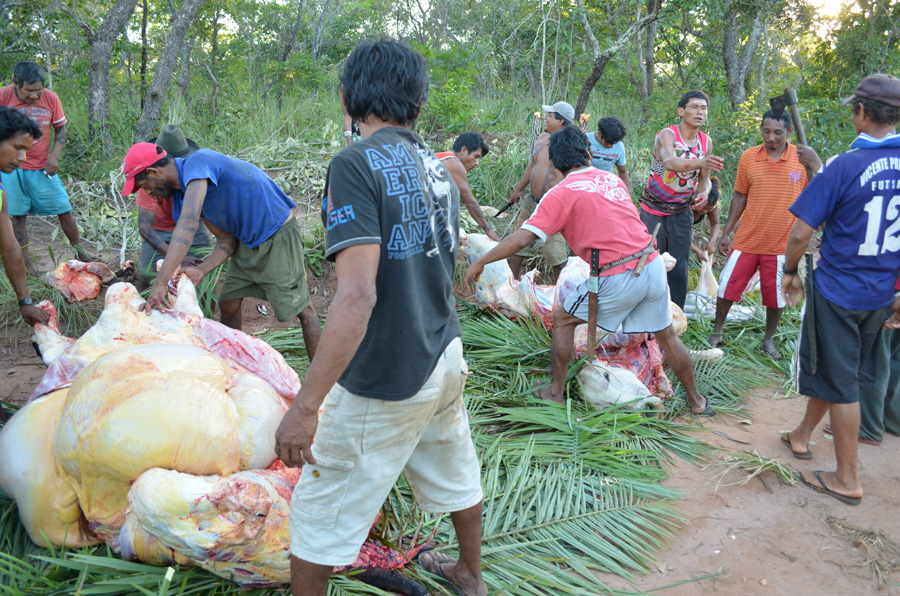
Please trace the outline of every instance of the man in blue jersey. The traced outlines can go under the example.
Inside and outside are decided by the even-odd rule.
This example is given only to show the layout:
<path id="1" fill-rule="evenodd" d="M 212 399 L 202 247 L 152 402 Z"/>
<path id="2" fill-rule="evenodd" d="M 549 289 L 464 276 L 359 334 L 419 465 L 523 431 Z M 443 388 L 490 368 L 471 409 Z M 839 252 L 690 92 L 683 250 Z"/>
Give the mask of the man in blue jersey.
<path id="1" fill-rule="evenodd" d="M 211 254 L 196 267 L 188 267 L 183 270 L 196 285 L 210 272 L 231 257 L 218 302 L 223 324 L 236 329 L 242 328 L 241 305 L 245 296 L 269 301 L 278 320 L 284 322 L 298 315 L 302 327 L 304 341 L 310 360 L 314 357 L 320 333 L 319 318 L 310 301 L 306 281 L 301 230 L 292 213 L 294 204 L 266 173 L 254 165 L 208 149 L 202 149 L 184 158 L 172 158 L 160 147 L 152 143 L 137 143 L 130 148 L 122 164 L 126 180 L 122 195 L 127 196 L 141 187 L 152 196 L 163 199 L 172 198 L 173 217 L 177 222 L 164 262 L 152 287 L 144 308 L 147 313 L 167 306 L 166 285 L 186 256 L 202 218 L 218 240 Z"/>
<path id="2" fill-rule="evenodd" d="M 799 391 L 810 398 L 801 424 L 781 439 L 799 460 L 812 457 L 808 444 L 812 431 L 826 412 L 830 411 L 837 467 L 836 472 L 804 471 L 801 478 L 808 487 L 852 505 L 860 503 L 863 492 L 858 476 L 857 439 L 860 422 L 859 388 L 871 385 L 875 375 L 877 349 L 884 326 L 895 327 L 900 323 L 900 300 L 895 299 L 894 289 L 900 270 L 900 137 L 895 130 L 900 119 L 900 79 L 882 74 L 866 77 L 846 103 L 852 104 L 852 122 L 859 136 L 851 144 L 852 150 L 829 159 L 789 210 L 798 218 L 790 234 L 786 252 L 782 290 L 787 305 L 798 305 L 804 289 L 796 270 L 814 230 L 825 223 L 820 258 L 814 272 L 812 295 L 808 296 L 800 347 Z"/>

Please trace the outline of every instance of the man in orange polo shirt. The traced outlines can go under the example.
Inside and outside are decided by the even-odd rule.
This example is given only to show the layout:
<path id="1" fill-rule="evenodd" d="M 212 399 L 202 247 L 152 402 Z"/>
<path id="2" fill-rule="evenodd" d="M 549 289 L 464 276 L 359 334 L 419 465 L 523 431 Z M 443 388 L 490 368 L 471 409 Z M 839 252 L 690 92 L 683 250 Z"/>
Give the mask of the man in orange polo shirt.
<path id="1" fill-rule="evenodd" d="M 723 236 L 719 243 L 719 253 L 726 254 L 731 250 L 728 260 L 720 275 L 715 324 L 708 343 L 715 348 L 722 340 L 722 327 L 733 302 L 741 300 L 742 293 L 755 272 L 759 270 L 762 301 L 766 309 L 766 327 L 763 349 L 773 359 L 780 360 L 782 355 L 775 345 L 774 334 L 783 312 L 785 303 L 780 290 L 784 264 L 784 256 L 790 231 L 796 218 L 788 209 L 809 181 L 804 167 L 799 161 L 796 147 L 788 142 L 792 129 L 790 116 L 786 110 L 779 120 L 770 109 L 763 115 L 760 130 L 764 143 L 744 151 L 739 162 L 732 199 Z M 731 234 L 737 226 L 733 250 L 731 246 Z"/>

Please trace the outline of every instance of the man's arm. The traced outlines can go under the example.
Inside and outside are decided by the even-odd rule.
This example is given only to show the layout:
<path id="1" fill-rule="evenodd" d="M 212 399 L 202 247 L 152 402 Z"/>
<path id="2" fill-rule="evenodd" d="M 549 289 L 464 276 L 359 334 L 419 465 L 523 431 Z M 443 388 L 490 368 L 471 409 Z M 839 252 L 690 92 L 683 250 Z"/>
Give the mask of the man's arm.
<path id="1" fill-rule="evenodd" d="M 338 286 L 316 353 L 293 404 L 283 418 L 276 433 L 276 453 L 288 467 L 316 463 L 310 449 L 317 427 L 318 411 L 327 395 L 354 356 L 366 332 L 370 316 L 377 300 L 376 279 L 381 253 L 381 245 L 366 244 L 349 247 L 337 253 L 336 260 Z"/>
<path id="2" fill-rule="evenodd" d="M 627 171 L 626 165 L 617 165 L 618 175 L 625 185 L 630 189 L 630 180 Z"/>
<path id="3" fill-rule="evenodd" d="M 166 243 L 153 227 L 155 219 L 155 211 L 150 209 L 139 207 L 139 232 L 143 239 L 147 241 L 156 251 L 165 256 L 168 249 L 168 243 Z"/>
<path id="4" fill-rule="evenodd" d="M 4 192 L 2 198 L 2 209 L 0 209 L 0 254 L 6 275 L 12 285 L 18 301 L 30 295 L 27 283 L 26 268 L 20 246 L 15 237 L 8 211 L 8 201 Z M 49 314 L 35 305 L 19 306 L 22 317 L 31 326 L 38 322 L 45 323 L 49 322 Z"/>
<path id="5" fill-rule="evenodd" d="M 166 285 L 186 256 L 199 226 L 202 207 L 205 202 L 208 179 L 198 179 L 190 182 L 187 186 L 180 216 L 170 242 L 165 259 L 148 296 L 147 301 L 141 308 L 145 313 L 150 314 L 152 308 L 161 309 L 168 306 Z"/>
<path id="6" fill-rule="evenodd" d="M 676 157 L 675 152 L 675 135 L 671 130 L 665 129 L 656 138 L 654 149 L 656 154 L 663 163 L 667 170 L 675 172 L 686 172 L 701 169 L 717 172 L 721 170 L 724 165 L 724 159 L 711 154 L 711 140 L 709 143 L 707 156 L 701 159 L 688 159 Z"/>
<path id="7" fill-rule="evenodd" d="M 798 160 L 805 168 L 807 176 L 807 183 L 811 182 L 817 173 L 821 170 L 823 163 L 813 148 L 803 145 L 797 145 L 797 152 Z"/>
<path id="8" fill-rule="evenodd" d="M 790 306 L 796 306 L 804 295 L 802 282 L 797 271 L 799 262 L 803 255 L 815 230 L 805 222 L 798 218 L 792 228 L 786 248 L 782 284 L 782 291 L 785 302 Z"/>
<path id="9" fill-rule="evenodd" d="M 55 138 L 53 147 L 49 155 L 45 168 L 46 176 L 52 176 L 57 174 L 59 170 L 59 162 L 66 140 L 66 135 L 67 125 L 63 124 L 54 128 L 55 132 Z"/>
<path id="10" fill-rule="evenodd" d="M 747 194 L 734 191 L 732 197 L 729 209 L 728 218 L 725 226 L 723 235 L 719 243 L 719 252 L 724 255 L 730 251 L 731 245 L 731 235 L 735 228 L 738 224 L 746 207 L 747 198 Z"/>
<path id="11" fill-rule="evenodd" d="M 483 271 L 485 266 L 496 261 L 508 258 L 521 251 L 537 238 L 537 235 L 528 230 L 520 228 L 520 229 L 506 237 L 497 245 L 475 262 L 470 265 L 466 272 L 464 279 L 464 285 L 473 290 L 471 283 L 477 281 Z"/>
<path id="12" fill-rule="evenodd" d="M 488 237 L 495 241 L 499 242 L 500 238 L 495 233 L 486 219 L 467 182 L 467 174 L 465 168 L 457 158 L 451 158 L 441 161 L 450 173 L 454 180 L 460 192 L 460 197 L 465 204 L 468 211 L 475 221 L 485 232 Z"/>
<path id="13" fill-rule="evenodd" d="M 237 239 L 235 235 L 223 231 L 205 218 L 202 219 L 208 228 L 216 237 L 216 242 L 210 254 L 200 263 L 196 266 L 192 267 L 186 267 L 182 270 L 191 280 L 196 286 L 207 275 L 221 265 L 232 256 L 237 246 Z"/>

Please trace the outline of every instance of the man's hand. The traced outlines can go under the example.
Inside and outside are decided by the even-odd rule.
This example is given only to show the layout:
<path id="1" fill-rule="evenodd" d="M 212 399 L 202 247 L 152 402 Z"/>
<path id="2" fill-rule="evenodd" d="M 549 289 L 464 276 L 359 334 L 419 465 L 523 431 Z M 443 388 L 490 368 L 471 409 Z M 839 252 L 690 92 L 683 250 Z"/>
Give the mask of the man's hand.
<path id="1" fill-rule="evenodd" d="M 804 295 L 802 281 L 797 273 L 791 274 L 785 273 L 783 276 L 781 289 L 786 305 L 791 306 L 797 306 Z"/>
<path id="2" fill-rule="evenodd" d="M 521 191 L 517 189 L 513 191 L 509 197 L 509 201 L 507 202 L 517 203 L 519 202 L 521 195 Z"/>
<path id="3" fill-rule="evenodd" d="M 181 273 L 187 276 L 195 286 L 199 286 L 200 283 L 205 276 L 205 274 L 199 267 L 195 266 L 185 267 L 181 269 Z"/>
<path id="4" fill-rule="evenodd" d="M 695 211 L 700 211 L 705 208 L 708 202 L 708 193 L 695 194 L 692 204 L 692 209 Z"/>
<path id="5" fill-rule="evenodd" d="M 318 423 L 318 411 L 302 411 L 296 400 L 283 418 L 275 434 L 276 441 L 275 450 L 279 458 L 289 467 L 298 467 L 308 463 L 314 465 L 316 461 L 312 454 L 311 447 L 316 431 Z"/>
<path id="6" fill-rule="evenodd" d="M 893 330 L 900 329 L 900 297 L 895 297 L 895 298 L 892 304 L 891 309 L 893 312 L 892 316 L 886 321 L 884 325 L 884 329 Z"/>
<path id="7" fill-rule="evenodd" d="M 475 289 L 473 284 L 478 280 L 484 269 L 484 265 L 479 262 L 481 261 L 477 261 L 469 266 L 465 274 L 464 279 L 464 286 L 474 293 Z"/>
<path id="8" fill-rule="evenodd" d="M 50 316 L 47 312 L 35 305 L 25 305 L 19 307 L 21 315 L 27 324 L 33 326 L 37 323 L 41 323 L 45 324 L 49 322 Z"/>
<path id="9" fill-rule="evenodd" d="M 816 151 L 811 147 L 803 145 L 797 145 L 797 153 L 798 161 L 806 168 L 814 172 L 818 172 L 821 168 L 823 164 Z"/>
<path id="10" fill-rule="evenodd" d="M 489 226 L 485 228 L 485 234 L 492 240 L 497 241 L 495 242 L 500 242 L 500 238 L 493 229 Z"/>
<path id="11" fill-rule="evenodd" d="M 711 256 L 715 254 L 717 245 L 712 239 L 710 240 L 709 240 L 705 248 L 705 253 Z"/>
<path id="12" fill-rule="evenodd" d="M 718 249 L 719 253 L 726 256 L 730 253 L 731 247 L 731 242 L 730 235 L 726 233 L 721 239 L 718 244 Z"/>
<path id="13" fill-rule="evenodd" d="M 167 295 L 167 289 L 164 281 L 161 285 L 158 277 L 156 282 L 155 282 L 147 298 L 147 302 L 140 307 L 141 311 L 148 315 L 150 315 L 153 309 L 160 310 L 171 308 Z"/>
<path id="14" fill-rule="evenodd" d="M 57 174 L 59 170 L 59 163 L 58 158 L 51 155 L 48 159 L 46 165 L 44 169 L 47 176 L 51 177 Z"/>
<path id="15" fill-rule="evenodd" d="M 709 155 L 704 158 L 705 163 L 704 167 L 709 170 L 713 172 L 718 172 L 722 170 L 724 166 L 724 158 L 712 155 Z"/>

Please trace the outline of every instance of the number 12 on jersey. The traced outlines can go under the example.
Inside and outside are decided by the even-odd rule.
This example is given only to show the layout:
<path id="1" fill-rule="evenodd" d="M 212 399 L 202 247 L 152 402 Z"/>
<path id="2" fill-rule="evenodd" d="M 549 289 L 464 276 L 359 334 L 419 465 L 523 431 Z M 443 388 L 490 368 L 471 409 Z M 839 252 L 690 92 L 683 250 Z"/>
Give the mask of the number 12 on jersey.
<path id="1" fill-rule="evenodd" d="M 860 245 L 858 253 L 861 256 L 875 256 L 881 253 L 900 251 L 900 195 L 894 195 L 888 204 L 886 212 L 886 221 L 892 223 L 885 231 L 881 246 L 878 242 L 878 237 L 881 227 L 882 220 L 881 216 L 884 198 L 883 196 L 875 196 L 865 205 L 864 209 L 868 216 L 864 243 Z"/>

